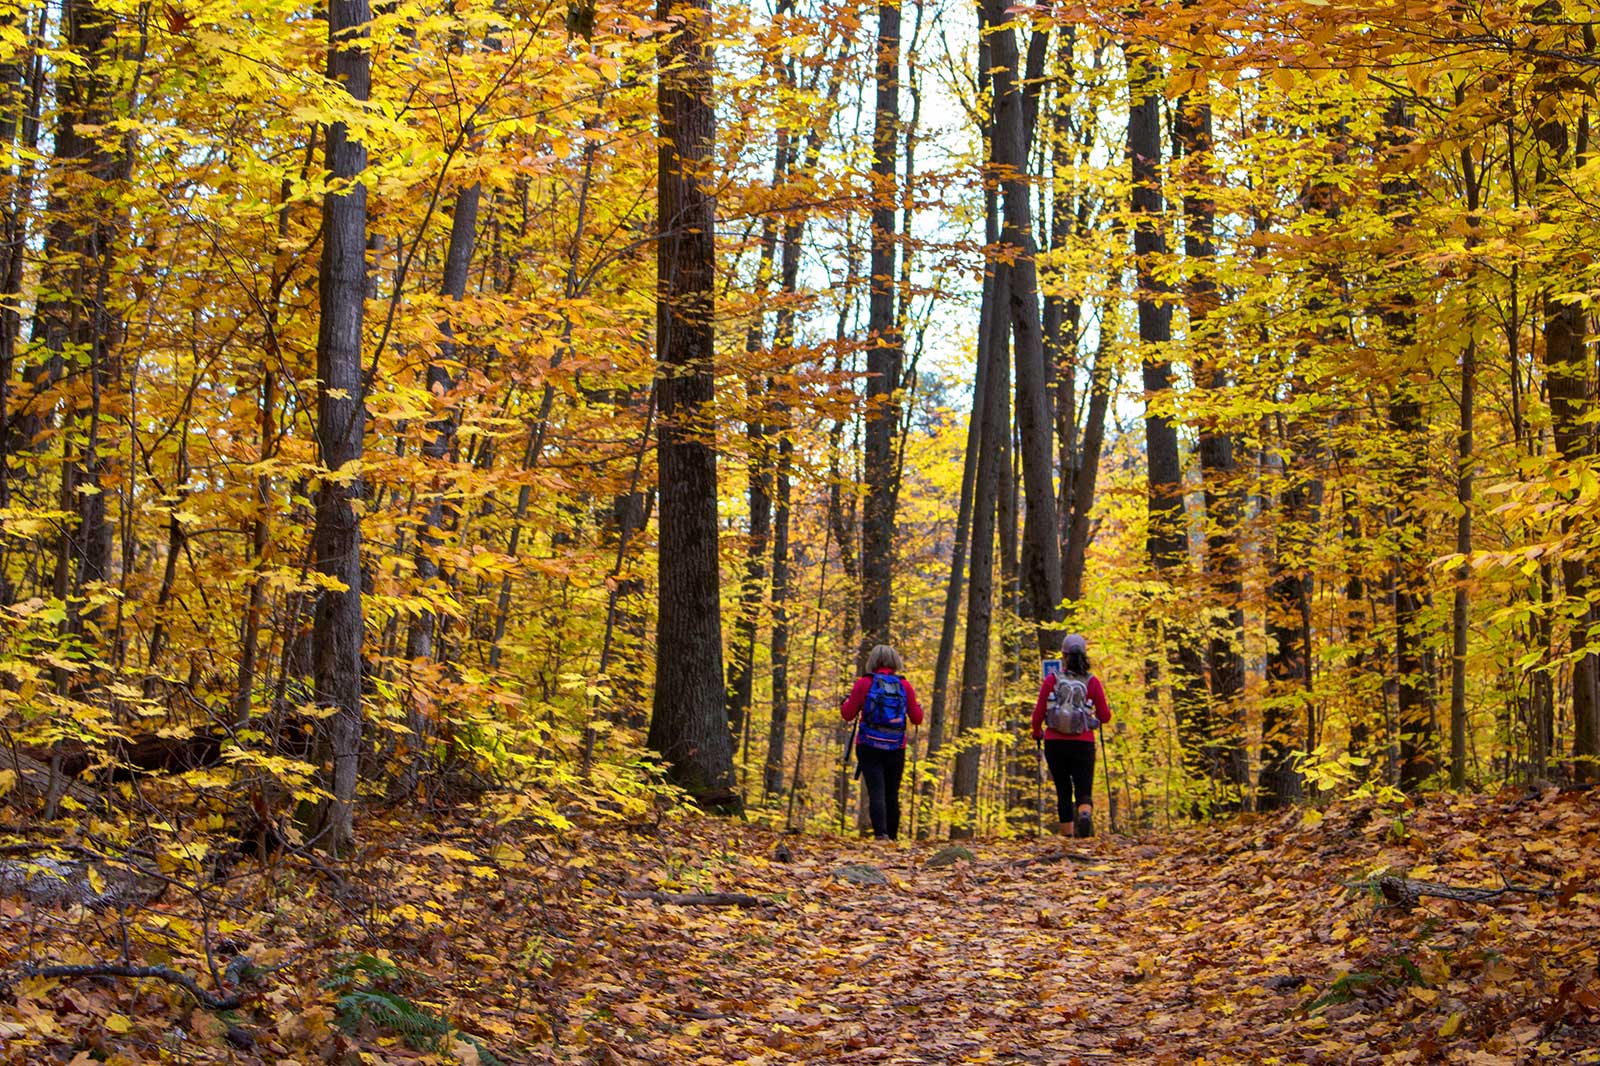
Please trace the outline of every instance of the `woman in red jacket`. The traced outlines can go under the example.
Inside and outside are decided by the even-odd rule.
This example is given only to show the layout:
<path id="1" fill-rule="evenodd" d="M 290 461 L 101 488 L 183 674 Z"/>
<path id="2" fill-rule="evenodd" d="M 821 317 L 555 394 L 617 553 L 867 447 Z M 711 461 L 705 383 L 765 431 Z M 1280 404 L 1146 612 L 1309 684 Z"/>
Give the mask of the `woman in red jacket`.
<path id="1" fill-rule="evenodd" d="M 1111 720 L 1111 713 L 1101 680 L 1092 674 L 1083 636 L 1069 633 L 1062 641 L 1062 673 L 1043 679 L 1032 717 L 1032 737 L 1037 741 L 1042 739 L 1045 757 L 1057 794 L 1059 834 L 1086 838 L 1093 835 L 1092 790 L 1095 755 L 1094 729 Z M 1085 705 L 1079 715 L 1082 720 L 1066 726 L 1072 690 L 1078 686 Z"/>
<path id="2" fill-rule="evenodd" d="M 904 668 L 901 656 L 889 645 L 877 645 L 867 654 L 865 674 L 858 678 L 840 708 L 844 721 L 852 721 L 861 713 L 861 722 L 856 731 L 855 751 L 861 776 L 867 789 L 869 812 L 876 839 L 896 839 L 900 816 L 899 792 L 904 771 L 908 724 L 921 725 L 924 715 L 910 682 L 902 676 Z"/>

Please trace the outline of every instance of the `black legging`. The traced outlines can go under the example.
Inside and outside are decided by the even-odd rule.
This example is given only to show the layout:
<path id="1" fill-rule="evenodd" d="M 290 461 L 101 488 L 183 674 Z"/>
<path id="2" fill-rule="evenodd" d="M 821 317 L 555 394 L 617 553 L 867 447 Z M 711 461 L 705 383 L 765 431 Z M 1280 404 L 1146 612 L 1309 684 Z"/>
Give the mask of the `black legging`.
<path id="1" fill-rule="evenodd" d="M 1093 741 L 1047 739 L 1043 743 L 1045 757 L 1057 794 L 1058 822 L 1069 822 L 1075 817 L 1074 791 L 1077 805 L 1092 805 L 1092 788 L 1096 746 Z"/>
<path id="2" fill-rule="evenodd" d="M 859 743 L 855 748 L 860 771 L 867 790 L 869 811 L 875 837 L 897 839 L 900 816 L 900 789 L 905 763 L 905 749 L 886 750 Z"/>

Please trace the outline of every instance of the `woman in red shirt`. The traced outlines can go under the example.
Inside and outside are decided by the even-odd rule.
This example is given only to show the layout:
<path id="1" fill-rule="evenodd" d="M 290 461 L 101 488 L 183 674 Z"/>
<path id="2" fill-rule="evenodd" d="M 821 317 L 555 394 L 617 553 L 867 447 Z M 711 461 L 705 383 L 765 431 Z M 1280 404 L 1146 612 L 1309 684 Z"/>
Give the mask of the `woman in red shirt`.
<path id="1" fill-rule="evenodd" d="M 904 772 L 907 726 L 921 724 L 924 715 L 910 682 L 903 677 L 904 666 L 900 655 L 889 645 L 877 645 L 867 654 L 865 674 L 858 678 L 840 708 L 844 721 L 854 721 L 859 713 L 863 718 L 857 730 L 855 750 L 859 775 L 864 779 L 875 839 L 896 839 L 900 816 L 899 792 Z"/>
<path id="2" fill-rule="evenodd" d="M 1052 698 L 1064 700 L 1068 678 L 1083 682 L 1095 717 L 1101 725 L 1111 720 L 1111 713 L 1103 686 L 1092 673 L 1086 650 L 1086 641 L 1080 634 L 1069 634 L 1062 641 L 1062 675 L 1048 675 L 1042 682 L 1032 717 L 1032 736 L 1037 741 L 1042 739 L 1045 757 L 1057 794 L 1059 833 L 1067 836 L 1088 837 L 1093 835 L 1092 808 L 1092 790 L 1095 755 L 1094 728 L 1067 734 L 1046 726 L 1046 717 Z M 1076 803 L 1076 816 L 1074 820 L 1074 799 Z"/>

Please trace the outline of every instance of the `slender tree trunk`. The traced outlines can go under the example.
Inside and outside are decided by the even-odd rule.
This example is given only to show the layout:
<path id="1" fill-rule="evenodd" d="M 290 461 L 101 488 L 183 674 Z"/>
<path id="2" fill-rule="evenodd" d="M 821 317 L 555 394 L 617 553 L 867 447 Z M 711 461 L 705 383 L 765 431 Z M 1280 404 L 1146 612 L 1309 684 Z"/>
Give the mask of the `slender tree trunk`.
<path id="1" fill-rule="evenodd" d="M 1146 404 L 1145 427 L 1148 476 L 1148 514 L 1147 552 L 1153 570 L 1169 584 L 1177 578 L 1187 559 L 1187 534 L 1176 423 L 1166 409 L 1171 388 L 1171 365 L 1163 350 L 1171 341 L 1171 306 L 1164 298 L 1169 289 L 1157 271 L 1167 250 L 1163 229 L 1164 204 L 1160 173 L 1161 155 L 1160 100 L 1156 62 L 1141 47 L 1129 46 L 1131 107 L 1127 136 L 1133 183 L 1134 242 L 1138 277 L 1138 321 Z M 1206 697 L 1198 643 L 1168 618 L 1164 639 L 1180 742 L 1190 766 L 1204 752 L 1206 740 Z"/>
<path id="2" fill-rule="evenodd" d="M 716 455 L 709 422 L 715 400 L 714 343 L 715 208 L 711 175 L 715 126 L 709 6 L 704 0 L 660 0 L 658 19 L 668 27 L 658 74 L 659 146 L 657 348 L 658 367 L 659 573 L 657 628 L 657 681 L 647 743 L 668 760 L 670 778 L 706 803 L 725 809 L 738 807 L 723 684 L 719 580 Z"/>
<path id="3" fill-rule="evenodd" d="M 1018 551 L 1018 481 L 1017 458 L 1018 444 L 1008 402 L 1006 420 L 1001 437 L 999 496 L 997 502 L 997 537 L 999 549 L 1000 593 L 1000 633 L 1001 675 L 1007 681 L 1016 681 L 1020 675 L 1022 604 Z M 1010 392 L 1009 376 L 998 385 Z M 1032 650 L 1036 646 L 1031 640 L 1028 645 Z"/>
<path id="4" fill-rule="evenodd" d="M 123 150 L 111 148 L 103 127 L 112 119 L 114 87 L 107 72 L 115 42 L 115 19 L 88 0 L 67 0 L 62 9 L 62 34 L 78 61 L 59 65 L 56 86 L 58 112 L 41 275 L 32 339 L 44 357 L 27 368 L 21 417 L 16 418 L 18 446 L 29 449 L 45 423 L 46 393 L 65 375 L 81 378 L 68 406 L 62 438 L 63 460 L 58 509 L 75 517 L 64 524 L 57 548 L 54 594 L 68 604 L 67 628 L 74 632 L 97 616 L 98 609 L 85 607 L 80 598 L 86 585 L 107 580 L 112 552 L 112 528 L 108 520 L 108 500 L 113 493 L 102 441 L 111 389 L 121 376 L 114 355 L 121 331 L 109 301 L 109 287 L 123 213 L 116 203 L 116 185 L 127 176 L 129 159 Z"/>
<path id="5" fill-rule="evenodd" d="M 964 451 L 962 485 L 941 626 L 927 728 L 926 758 L 931 763 L 942 749 L 946 727 L 949 674 L 955 643 L 973 510 L 978 459 L 988 401 L 988 342 L 991 329 L 989 322 L 994 312 L 994 275 L 986 272 L 980 304 L 977 359 L 974 374 L 973 401 Z M 988 228 L 997 231 L 993 193 L 986 197 Z M 930 809 L 935 785 L 930 778 L 921 789 L 921 802 Z M 919 821 L 918 836 L 925 837 L 931 833 L 930 817 Z"/>
<path id="6" fill-rule="evenodd" d="M 1198 428 L 1198 446 L 1207 515 L 1205 569 L 1213 604 L 1206 642 L 1206 664 L 1210 682 L 1211 707 L 1206 763 L 1218 770 L 1225 784 L 1242 788 L 1248 785 L 1249 765 L 1243 737 L 1243 709 L 1239 704 L 1244 688 L 1242 583 L 1237 531 L 1240 514 L 1233 435 L 1205 417 Z M 1214 183 L 1212 107 L 1203 94 L 1179 97 L 1174 110 L 1175 149 L 1183 161 L 1184 183 L 1183 205 L 1185 256 L 1191 266 L 1186 301 L 1193 374 L 1199 384 L 1220 399 L 1232 385 L 1207 323 L 1220 302 L 1215 277 L 1215 205 L 1210 192 Z"/>
<path id="7" fill-rule="evenodd" d="M 1424 481 L 1425 426 L 1418 389 L 1403 373 L 1392 389 L 1388 410 L 1390 425 L 1400 437 L 1396 475 L 1395 517 L 1392 525 L 1397 544 L 1394 568 L 1395 642 L 1400 738 L 1400 788 L 1415 791 L 1438 767 L 1435 714 L 1424 655 L 1423 610 L 1427 586 L 1427 549 L 1418 493 Z M 1415 297 L 1402 283 L 1382 312 L 1382 320 L 1401 367 L 1410 366 L 1416 341 Z M 1405 241 L 1418 194 L 1415 179 L 1400 173 L 1384 181 L 1380 193 L 1387 213 L 1393 216 L 1396 241 Z M 1390 143 L 1400 147 L 1414 139 L 1414 121 L 1403 101 L 1398 98 L 1390 104 L 1387 116 Z"/>
<path id="8" fill-rule="evenodd" d="M 447 403 L 455 385 L 450 368 L 457 359 L 453 325 L 447 316 L 440 324 L 442 337 L 435 356 L 429 359 L 424 381 L 439 411 L 429 422 L 421 451 L 424 461 L 437 470 L 445 464 L 456 440 L 457 416 Z M 482 187 L 476 182 L 460 190 L 453 210 L 440 295 L 455 305 L 463 301 L 476 243 Z M 440 582 L 441 569 L 439 564 L 440 532 L 445 522 L 444 478 L 435 472 L 414 549 L 417 588 L 424 593 L 441 591 L 430 587 Z M 413 697 L 407 704 L 411 751 L 399 781 L 402 795 L 415 793 L 424 765 L 430 727 L 421 703 Z M 426 608 L 416 613 L 408 624 L 406 655 L 414 664 L 444 660 L 438 653 L 439 622 L 436 613 Z"/>
<path id="9" fill-rule="evenodd" d="M 1304 609 L 1310 594 L 1309 560 L 1310 494 L 1304 467 L 1309 465 L 1305 433 L 1282 427 L 1277 447 L 1280 466 L 1278 500 L 1273 522 L 1274 540 L 1268 564 L 1268 584 L 1265 622 L 1268 699 L 1262 702 L 1262 738 L 1257 809 L 1269 812 L 1289 805 L 1301 795 L 1303 782 L 1293 763 L 1299 717 L 1294 712 L 1295 696 L 1310 689 L 1310 636 L 1304 625 Z"/>
<path id="10" fill-rule="evenodd" d="M 873 144 L 873 208 L 871 214 L 871 258 L 866 391 L 865 469 L 867 491 L 862 525 L 861 632 L 863 647 L 890 641 L 894 527 L 895 437 L 900 415 L 895 395 L 901 374 L 902 341 L 895 329 L 896 230 L 899 79 L 901 9 L 898 0 L 890 0 L 878 5 L 879 27 L 876 64 L 877 89 Z"/>
<path id="11" fill-rule="evenodd" d="M 1460 790 L 1466 786 L 1467 728 L 1466 681 L 1470 597 L 1468 560 L 1472 551 L 1474 415 L 1477 363 L 1475 315 L 1469 312 L 1466 323 L 1468 334 L 1461 359 L 1457 456 L 1457 501 L 1460 512 L 1457 518 L 1456 551 L 1461 559 L 1455 578 L 1452 618 L 1452 656 L 1450 727 L 1451 735 L 1450 774 L 1452 788 Z M 1460 156 L 1467 206 L 1467 249 L 1475 248 L 1480 194 L 1480 176 L 1469 145 L 1462 145 Z M 1464 92 L 1459 86 L 1456 91 L 1458 107 L 1463 102 Z M 1470 304 L 1474 295 L 1469 289 L 1466 297 Z"/>
<path id="12" fill-rule="evenodd" d="M 1355 678 L 1364 675 L 1373 656 L 1369 646 L 1371 622 L 1368 612 L 1368 590 L 1364 566 L 1367 555 L 1365 534 L 1362 521 L 1363 508 L 1356 489 L 1348 486 L 1342 491 L 1341 506 L 1343 521 L 1343 552 L 1346 564 L 1344 599 L 1345 641 L 1351 649 L 1349 675 Z M 1354 759 L 1370 759 L 1373 754 L 1373 700 L 1350 703 L 1348 752 Z"/>
<path id="13" fill-rule="evenodd" d="M 319 287 L 317 438 L 320 465 L 326 470 L 317 494 L 313 537 L 315 569 L 340 587 L 325 587 L 317 599 L 313 626 L 315 702 L 333 713 L 320 721 L 322 757 L 321 782 L 331 795 L 318 809 L 312 828 L 324 848 L 336 854 L 353 841 L 353 819 L 362 731 L 362 649 L 364 633 L 359 522 L 352 503 L 362 494 L 357 466 L 363 455 L 364 413 L 362 370 L 362 333 L 367 284 L 367 189 L 361 178 L 367 162 L 367 147 L 341 121 L 327 127 L 326 161 L 331 177 L 341 188 L 325 197 L 323 249 Z M 371 80 L 367 0 L 329 0 L 329 76 L 357 102 L 369 100 Z"/>
<path id="14" fill-rule="evenodd" d="M 1112 386 L 1110 331 L 1102 329 L 1095 360 L 1090 372 L 1090 398 L 1083 431 L 1081 449 L 1076 456 L 1073 469 L 1066 543 L 1063 558 L 1063 591 L 1066 601 L 1075 603 L 1082 599 L 1087 546 L 1091 537 L 1089 515 L 1094 503 L 1105 426 Z"/>
<path id="15" fill-rule="evenodd" d="M 772 702 L 764 780 L 764 796 L 782 795 L 785 745 L 789 711 L 789 613 L 790 567 L 789 551 L 791 474 L 793 462 L 793 443 L 788 426 L 783 426 L 777 447 L 775 504 L 773 518 L 772 612 Z"/>
<path id="16" fill-rule="evenodd" d="M 0 217 L 0 334 L 0 509 L 12 506 L 12 454 L 22 451 L 28 442 L 15 438 L 12 411 L 12 380 L 21 337 L 22 316 L 20 311 L 28 237 L 27 217 L 33 196 L 35 168 L 26 158 L 37 149 L 40 106 L 44 83 L 43 64 L 36 42 L 42 40 L 45 14 L 39 13 L 38 34 L 0 73 L 0 138 L 17 149 L 18 164 L 10 175 L 10 196 Z M 33 33 L 21 11 L 6 16 L 6 24 L 25 34 Z M 0 571 L 0 605 L 10 605 L 14 591 L 4 573 Z"/>
<path id="17" fill-rule="evenodd" d="M 772 521 L 772 489 L 771 450 L 765 419 L 766 391 L 759 376 L 751 375 L 748 386 L 752 391 L 746 433 L 749 449 L 747 491 L 750 519 L 744 571 L 741 580 L 739 609 L 735 619 L 730 658 L 727 700 L 727 714 L 731 736 L 741 736 L 752 701 L 755 649 L 767 573 L 767 560 Z M 765 292 L 777 246 L 777 220 L 769 216 L 763 222 L 757 277 L 758 288 Z M 758 308 L 747 333 L 745 351 L 753 356 L 764 346 L 765 313 Z M 775 186 L 784 169 L 785 146 L 780 143 L 774 176 Z"/>
<path id="18" fill-rule="evenodd" d="M 456 432 L 456 415 L 444 405 L 455 384 L 449 367 L 457 360 L 453 324 L 447 317 L 441 324 L 442 336 L 437 355 L 429 360 L 424 383 L 442 410 L 428 424 L 428 436 L 422 447 L 422 456 L 432 466 L 443 464 L 451 452 Z M 459 191 L 453 212 L 440 295 L 457 305 L 464 300 L 470 265 L 476 245 L 482 183 L 475 183 Z M 418 583 L 423 586 L 438 579 L 440 570 L 438 563 L 439 532 L 444 522 L 443 480 L 436 475 L 417 541 L 415 556 Z M 437 618 L 430 609 L 417 613 L 408 630 L 407 656 L 417 660 L 434 658 Z"/>
<path id="19" fill-rule="evenodd" d="M 773 386 L 775 419 L 778 436 L 776 464 L 776 507 L 774 515 L 772 590 L 773 607 L 772 678 L 773 697 L 764 791 L 767 796 L 782 794 L 789 705 L 790 627 L 789 622 L 791 485 L 795 448 L 795 431 L 787 376 L 798 369 L 800 359 L 796 350 L 796 299 L 804 230 L 804 216 L 794 216 L 784 225 L 780 277 L 781 305 L 776 317 L 775 342 L 777 365 L 785 371 L 785 378 Z M 814 131 L 809 137 L 803 166 L 808 171 L 815 167 L 820 146 L 820 134 Z"/>
<path id="20" fill-rule="evenodd" d="M 992 615 L 994 555 L 998 485 L 1001 476 L 1002 436 L 1006 431 L 1007 390 L 999 384 L 1005 380 L 1009 333 L 1006 310 L 1009 305 L 1010 268 L 1006 265 L 994 266 L 994 302 L 988 322 L 987 352 L 989 363 L 974 497 L 971 566 L 958 733 L 962 747 L 955 761 L 952 790 L 955 801 L 964 809 L 951 836 L 970 837 L 976 830 L 977 802 L 982 747 L 973 741 L 973 733 L 982 728 L 988 689 L 989 657 Z"/>
<path id="21" fill-rule="evenodd" d="M 1022 593 L 1028 616 L 1036 622 L 1036 638 L 1041 651 L 1052 650 L 1056 638 L 1052 633 L 1062 598 L 1056 498 L 1052 467 L 1053 425 L 1048 406 L 1043 332 L 1038 295 L 1036 249 L 1028 166 L 1032 124 L 1015 34 L 1005 0 L 982 0 L 980 31 L 986 35 L 992 55 L 991 70 L 994 107 L 991 166 L 1004 191 L 1001 239 L 1010 263 L 1009 304 L 1015 347 L 1017 423 L 1024 483 L 1025 511 L 1021 564 Z M 1044 39 L 1037 38 L 1037 63 L 1042 67 Z"/>

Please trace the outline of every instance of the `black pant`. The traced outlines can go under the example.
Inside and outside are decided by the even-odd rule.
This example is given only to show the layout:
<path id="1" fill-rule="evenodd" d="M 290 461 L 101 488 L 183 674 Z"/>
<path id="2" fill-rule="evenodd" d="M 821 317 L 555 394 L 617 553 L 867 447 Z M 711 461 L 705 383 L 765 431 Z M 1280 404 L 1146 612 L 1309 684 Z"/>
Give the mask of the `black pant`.
<path id="1" fill-rule="evenodd" d="M 1058 822 L 1070 822 L 1075 815 L 1074 791 L 1077 805 L 1091 805 L 1096 744 L 1092 741 L 1048 739 L 1043 742 L 1044 754 L 1057 794 Z"/>
<path id="2" fill-rule="evenodd" d="M 893 839 L 897 838 L 900 816 L 900 789 L 905 765 L 906 749 L 886 750 L 859 743 L 855 750 L 861 775 L 867 790 L 869 811 L 875 837 Z"/>

